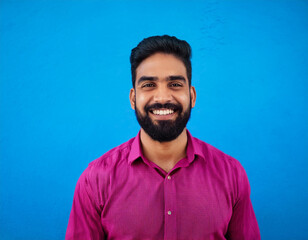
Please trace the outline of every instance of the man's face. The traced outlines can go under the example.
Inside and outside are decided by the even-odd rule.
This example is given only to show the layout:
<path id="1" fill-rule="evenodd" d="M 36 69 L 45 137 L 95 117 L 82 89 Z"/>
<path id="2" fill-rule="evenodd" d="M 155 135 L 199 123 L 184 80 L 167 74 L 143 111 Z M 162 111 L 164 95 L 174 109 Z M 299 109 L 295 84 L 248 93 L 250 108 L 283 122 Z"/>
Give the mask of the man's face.
<path id="1" fill-rule="evenodd" d="M 142 61 L 136 70 L 136 76 L 135 89 L 131 89 L 130 96 L 131 106 L 136 112 L 137 119 L 143 130 L 154 140 L 161 142 L 172 141 L 180 135 L 186 126 L 190 116 L 191 108 L 195 106 L 196 93 L 194 87 L 190 87 L 187 77 L 186 69 L 184 63 L 173 55 L 161 53 L 156 53 Z"/>

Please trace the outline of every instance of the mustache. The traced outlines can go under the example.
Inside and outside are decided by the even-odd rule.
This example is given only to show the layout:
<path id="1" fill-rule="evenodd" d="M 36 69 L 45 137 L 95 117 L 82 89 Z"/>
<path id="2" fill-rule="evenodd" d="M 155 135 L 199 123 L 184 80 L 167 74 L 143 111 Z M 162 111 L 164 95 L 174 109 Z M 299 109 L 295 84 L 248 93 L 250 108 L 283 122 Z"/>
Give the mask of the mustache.
<path id="1" fill-rule="evenodd" d="M 181 112 L 182 110 L 182 106 L 179 104 L 167 103 L 163 104 L 159 103 L 155 103 L 151 105 L 146 105 L 144 108 L 145 112 L 156 110 L 164 108 L 168 109 L 172 109 L 172 110 Z"/>

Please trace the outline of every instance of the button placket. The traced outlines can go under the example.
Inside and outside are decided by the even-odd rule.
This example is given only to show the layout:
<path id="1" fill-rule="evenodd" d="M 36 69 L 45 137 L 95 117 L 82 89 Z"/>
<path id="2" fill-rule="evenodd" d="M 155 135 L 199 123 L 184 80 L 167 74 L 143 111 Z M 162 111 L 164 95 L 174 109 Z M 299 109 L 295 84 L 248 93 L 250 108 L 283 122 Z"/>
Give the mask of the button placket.
<path id="1" fill-rule="evenodd" d="M 165 179 L 164 183 L 164 187 L 165 207 L 165 224 L 164 235 L 164 239 L 176 239 L 177 230 L 176 227 L 176 200 L 175 202 L 176 196 L 175 187 L 173 179 L 169 174 Z"/>

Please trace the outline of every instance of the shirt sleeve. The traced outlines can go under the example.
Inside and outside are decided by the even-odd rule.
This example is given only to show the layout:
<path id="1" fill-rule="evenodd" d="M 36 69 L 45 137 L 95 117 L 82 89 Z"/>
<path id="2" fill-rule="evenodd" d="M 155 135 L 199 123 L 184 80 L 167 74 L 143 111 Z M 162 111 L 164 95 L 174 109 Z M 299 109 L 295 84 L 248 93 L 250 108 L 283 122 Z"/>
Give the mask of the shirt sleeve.
<path id="1" fill-rule="evenodd" d="M 231 220 L 230 220 L 226 237 L 229 240 L 259 240 L 261 239 L 258 225 L 254 211 L 252 205 L 250 197 L 250 187 L 248 179 L 245 171 L 241 165 L 235 173 L 237 179 L 236 180 L 236 195 L 237 195 L 235 203 L 233 206 L 233 210 Z"/>
<path id="2" fill-rule="evenodd" d="M 101 212 L 99 204 L 97 202 L 95 191 L 97 191 L 97 186 L 95 186 L 95 180 L 90 179 L 94 177 L 89 177 L 89 173 L 88 168 L 80 177 L 78 181 L 76 186 L 73 200 L 72 209 L 70 215 L 67 229 L 65 239 L 68 240 L 82 240 L 87 239 L 92 240 L 105 239 L 103 229 L 101 223 L 101 218 L 100 214 Z"/>

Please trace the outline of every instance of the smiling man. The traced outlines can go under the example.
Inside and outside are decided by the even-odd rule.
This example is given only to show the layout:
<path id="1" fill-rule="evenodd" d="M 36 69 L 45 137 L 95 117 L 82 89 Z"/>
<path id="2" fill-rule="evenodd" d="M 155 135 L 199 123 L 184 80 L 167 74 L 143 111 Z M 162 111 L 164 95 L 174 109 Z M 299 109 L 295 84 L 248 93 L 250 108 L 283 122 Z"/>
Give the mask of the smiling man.
<path id="1" fill-rule="evenodd" d="M 187 42 L 165 35 L 146 38 L 133 49 L 130 57 L 133 87 L 130 92 L 130 102 L 141 128 L 136 137 L 106 153 L 91 163 L 81 176 L 76 186 L 72 209 L 65 239 L 168 239 L 211 239 L 260 240 L 260 233 L 250 199 L 250 189 L 247 176 L 242 166 L 237 160 L 206 143 L 191 136 L 186 127 L 196 100 L 196 90 L 191 84 L 191 48 Z"/>

